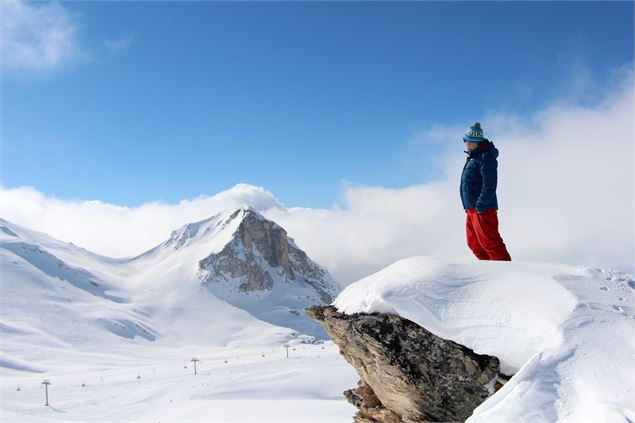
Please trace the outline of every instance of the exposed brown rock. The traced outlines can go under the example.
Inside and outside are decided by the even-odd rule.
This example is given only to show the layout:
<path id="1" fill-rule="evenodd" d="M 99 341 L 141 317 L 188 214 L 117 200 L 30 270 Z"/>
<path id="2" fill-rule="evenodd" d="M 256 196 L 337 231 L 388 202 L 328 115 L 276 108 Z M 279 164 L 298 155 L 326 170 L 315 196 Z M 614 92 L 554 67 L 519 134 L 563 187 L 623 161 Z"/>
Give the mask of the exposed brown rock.
<path id="1" fill-rule="evenodd" d="M 357 387 L 344 393 L 347 399 L 360 410 L 354 417 L 354 422 L 411 422 L 434 421 L 464 421 L 478 405 L 491 395 L 486 385 L 499 374 L 499 362 L 496 357 L 480 355 L 461 345 L 434 335 L 420 326 L 399 316 L 379 313 L 359 313 L 348 315 L 338 312 L 334 306 L 313 306 L 304 310 L 312 319 L 322 324 L 333 341 L 339 346 L 341 354 L 357 371 L 361 379 Z"/>
<path id="2" fill-rule="evenodd" d="M 218 283 L 229 278 L 240 279 L 239 292 L 254 292 L 272 289 L 274 281 L 268 267 L 281 270 L 280 276 L 287 282 L 300 280 L 313 287 L 322 303 L 330 303 L 337 292 L 333 282 L 325 270 L 311 260 L 294 242 L 287 234 L 285 229 L 251 209 L 247 209 L 232 239 L 220 252 L 212 254 L 199 261 L 199 268 L 210 272 L 203 280 L 203 284 Z M 227 222 L 238 217 L 241 210 L 237 210 Z"/>

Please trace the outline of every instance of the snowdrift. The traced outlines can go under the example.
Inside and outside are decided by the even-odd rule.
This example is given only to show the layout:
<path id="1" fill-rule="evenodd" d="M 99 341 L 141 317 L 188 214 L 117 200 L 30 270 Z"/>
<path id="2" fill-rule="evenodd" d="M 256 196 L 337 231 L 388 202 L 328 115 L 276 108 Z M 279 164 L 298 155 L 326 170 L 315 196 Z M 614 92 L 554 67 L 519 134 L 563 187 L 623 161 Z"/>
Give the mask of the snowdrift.
<path id="1" fill-rule="evenodd" d="M 399 315 L 416 323 L 437 335 L 469 347 L 477 353 L 496 356 L 500 359 L 502 372 L 515 375 L 507 384 L 475 410 L 468 422 L 518 421 L 635 421 L 635 280 L 632 276 L 612 270 L 542 263 L 485 261 L 465 263 L 452 262 L 426 257 L 412 257 L 398 262 L 345 288 L 331 304 L 344 314 L 379 312 Z"/>

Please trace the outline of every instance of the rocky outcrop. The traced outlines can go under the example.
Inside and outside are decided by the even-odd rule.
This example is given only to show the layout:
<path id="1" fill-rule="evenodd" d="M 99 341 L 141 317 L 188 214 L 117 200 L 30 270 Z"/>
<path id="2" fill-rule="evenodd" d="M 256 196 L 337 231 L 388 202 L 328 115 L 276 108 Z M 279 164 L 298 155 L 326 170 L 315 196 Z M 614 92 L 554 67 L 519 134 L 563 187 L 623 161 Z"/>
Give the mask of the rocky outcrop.
<path id="1" fill-rule="evenodd" d="M 241 292 L 254 292 L 271 290 L 275 279 L 287 282 L 300 282 L 311 286 L 322 303 L 330 303 L 338 291 L 338 287 L 327 272 L 308 257 L 294 242 L 283 228 L 251 208 L 247 208 L 244 212 L 240 209 L 231 215 L 228 220 L 239 218 L 240 214 L 242 219 L 232 238 L 221 251 L 210 255 L 199 262 L 199 269 L 207 271 L 202 281 L 203 285 L 234 279 L 240 282 L 238 288 Z"/>
<path id="2" fill-rule="evenodd" d="M 347 399 L 359 409 L 353 420 L 358 423 L 380 422 L 464 421 L 474 409 L 492 394 L 499 375 L 499 360 L 495 357 L 477 354 L 462 345 L 436 336 L 420 326 L 399 316 L 379 313 L 358 313 L 349 315 L 338 312 L 334 306 L 314 306 L 304 309 L 308 316 L 323 325 L 331 339 L 339 346 L 341 354 L 357 371 L 361 379 L 357 387 L 343 392 Z"/>

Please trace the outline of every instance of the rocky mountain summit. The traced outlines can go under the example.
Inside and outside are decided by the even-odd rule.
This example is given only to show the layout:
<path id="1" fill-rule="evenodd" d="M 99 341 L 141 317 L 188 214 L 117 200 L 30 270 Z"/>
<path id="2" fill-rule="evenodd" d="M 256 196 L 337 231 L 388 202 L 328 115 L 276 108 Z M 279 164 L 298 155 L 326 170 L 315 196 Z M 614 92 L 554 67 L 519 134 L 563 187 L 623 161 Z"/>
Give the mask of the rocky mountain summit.
<path id="1" fill-rule="evenodd" d="M 293 282 L 304 283 L 312 287 L 322 303 L 330 303 L 339 290 L 327 271 L 311 260 L 294 242 L 283 228 L 249 207 L 233 212 L 225 224 L 234 219 L 241 219 L 232 239 L 220 252 L 211 254 L 199 262 L 200 270 L 208 271 L 201 281 L 205 284 L 234 279 L 238 281 L 238 291 L 245 293 L 271 290 L 277 278 L 289 283 Z"/>
<path id="2" fill-rule="evenodd" d="M 329 339 L 324 329 L 305 315 L 303 309 L 312 305 L 330 304 L 340 291 L 340 286 L 325 269 L 311 259 L 295 242 L 285 229 L 250 206 L 243 207 L 225 210 L 201 221 L 189 223 L 173 231 L 166 241 L 130 260 L 130 264 L 139 270 L 139 277 L 149 290 L 158 290 L 157 283 L 166 284 L 165 289 L 189 289 L 197 292 L 203 297 L 210 294 L 224 302 L 243 310 L 260 320 L 320 339 Z"/>
<path id="3" fill-rule="evenodd" d="M 343 392 L 348 400 L 359 409 L 354 418 L 355 423 L 384 422 L 465 421 L 476 407 L 488 398 L 506 379 L 500 372 L 499 360 L 495 357 L 477 354 L 468 348 L 434 335 L 422 327 L 397 315 L 373 313 L 342 314 L 333 305 L 309 307 L 305 311 L 308 316 L 323 326 L 333 341 L 339 346 L 341 355 L 356 369 L 361 379 L 357 387 Z"/>
<path id="4" fill-rule="evenodd" d="M 302 311 L 305 307 L 330 303 L 340 291 L 339 286 L 325 269 L 310 259 L 281 226 L 265 217 L 250 206 L 224 212 L 205 221 L 187 225 L 174 233 L 166 245 L 171 248 L 183 248 L 190 245 L 201 245 L 200 251 L 206 253 L 198 261 L 198 276 L 202 286 L 219 298 L 247 311 L 257 318 L 280 326 L 289 327 L 303 333 L 323 339 L 327 338 L 326 333 L 322 327 L 309 319 Z"/>

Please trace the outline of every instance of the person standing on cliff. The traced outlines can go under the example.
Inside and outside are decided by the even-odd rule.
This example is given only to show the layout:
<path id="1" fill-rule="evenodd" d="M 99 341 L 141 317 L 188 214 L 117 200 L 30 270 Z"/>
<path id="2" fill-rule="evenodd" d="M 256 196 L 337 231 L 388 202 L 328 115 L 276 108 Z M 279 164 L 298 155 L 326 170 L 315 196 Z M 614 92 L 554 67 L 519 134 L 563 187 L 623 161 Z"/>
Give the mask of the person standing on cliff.
<path id="1" fill-rule="evenodd" d="M 512 261 L 510 256 L 499 232 L 497 211 L 498 207 L 496 192 L 497 182 L 497 159 L 499 152 L 492 142 L 484 137 L 480 122 L 476 122 L 464 133 L 463 140 L 467 148 L 465 152 L 468 156 L 461 175 L 460 194 L 463 207 L 467 214 L 466 225 L 467 245 L 479 260 L 499 260 Z"/>

